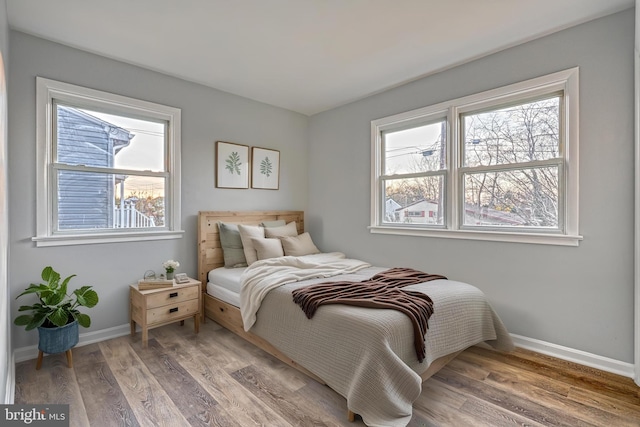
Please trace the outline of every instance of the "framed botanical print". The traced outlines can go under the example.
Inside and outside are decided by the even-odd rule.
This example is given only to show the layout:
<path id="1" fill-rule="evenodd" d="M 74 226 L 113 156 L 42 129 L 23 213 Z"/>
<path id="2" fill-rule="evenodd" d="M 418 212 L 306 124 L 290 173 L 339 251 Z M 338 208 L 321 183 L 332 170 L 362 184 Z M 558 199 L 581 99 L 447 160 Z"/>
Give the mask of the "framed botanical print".
<path id="1" fill-rule="evenodd" d="M 249 188 L 250 161 L 249 156 L 249 146 L 221 141 L 216 141 L 216 187 L 221 188 L 230 188 L 245 189 Z"/>
<path id="2" fill-rule="evenodd" d="M 279 189 L 280 152 L 278 150 L 274 150 L 257 147 L 252 147 L 252 163 L 251 186 L 252 188 L 261 189 Z"/>

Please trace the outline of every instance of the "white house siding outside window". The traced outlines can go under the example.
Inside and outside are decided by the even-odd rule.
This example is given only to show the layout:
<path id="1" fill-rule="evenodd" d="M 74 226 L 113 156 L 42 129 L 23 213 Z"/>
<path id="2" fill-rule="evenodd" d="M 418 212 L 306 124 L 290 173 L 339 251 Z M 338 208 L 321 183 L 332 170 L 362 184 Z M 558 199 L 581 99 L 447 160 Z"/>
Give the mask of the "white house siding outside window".
<path id="1" fill-rule="evenodd" d="M 578 67 L 512 85 L 372 121 L 372 179 L 371 232 L 378 233 L 566 245 L 577 245 L 581 238 L 578 233 Z"/>
<path id="2" fill-rule="evenodd" d="M 179 109 L 37 77 L 37 148 L 38 162 L 37 235 L 32 239 L 40 246 L 165 239 L 181 237 L 180 224 L 180 125 L 181 113 Z"/>

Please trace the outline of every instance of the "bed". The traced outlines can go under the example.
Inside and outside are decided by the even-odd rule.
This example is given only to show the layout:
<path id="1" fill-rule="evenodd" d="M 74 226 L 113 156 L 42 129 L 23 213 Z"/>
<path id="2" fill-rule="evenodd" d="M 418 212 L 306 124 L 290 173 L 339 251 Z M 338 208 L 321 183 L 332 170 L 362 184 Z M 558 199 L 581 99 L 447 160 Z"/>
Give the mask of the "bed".
<path id="1" fill-rule="evenodd" d="M 426 356 L 422 362 L 418 362 L 413 345 L 413 332 L 411 323 L 405 315 L 395 310 L 366 308 L 335 304 L 322 306 L 310 320 L 292 299 L 293 290 L 311 284 L 341 280 L 361 281 L 384 269 L 376 266 L 359 266 L 357 270 L 340 275 L 282 284 L 265 293 L 258 307 L 255 322 L 248 331 L 244 328 L 243 314 L 247 320 L 246 306 L 241 312 L 238 296 L 240 277 L 249 278 L 261 270 L 266 271 L 289 257 L 260 261 L 247 268 L 224 268 L 224 259 L 218 223 L 254 225 L 274 221 L 295 222 L 298 234 L 304 233 L 304 213 L 300 211 L 259 211 L 243 212 L 221 211 L 200 211 L 198 218 L 198 278 L 203 284 L 204 315 L 291 366 L 333 389 L 347 399 L 349 421 L 358 413 L 367 425 L 405 426 L 411 418 L 413 402 L 421 393 L 421 384 L 462 351 L 470 346 L 484 342 L 500 350 L 509 351 L 513 345 L 506 329 L 481 292 L 471 285 L 449 280 L 435 280 L 410 287 L 431 296 L 434 303 L 434 313 L 429 320 L 429 328 L 425 337 Z M 325 260 L 340 255 L 331 253 L 304 256 L 300 258 Z"/>

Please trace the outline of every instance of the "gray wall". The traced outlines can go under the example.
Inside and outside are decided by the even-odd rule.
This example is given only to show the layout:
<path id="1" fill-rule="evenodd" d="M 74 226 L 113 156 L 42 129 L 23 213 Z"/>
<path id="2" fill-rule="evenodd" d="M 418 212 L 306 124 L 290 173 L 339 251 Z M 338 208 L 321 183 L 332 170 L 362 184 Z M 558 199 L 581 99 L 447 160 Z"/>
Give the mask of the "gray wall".
<path id="1" fill-rule="evenodd" d="M 0 296 L 0 403 L 7 403 L 13 394 L 6 386 L 12 386 L 10 375 L 13 368 L 12 360 L 11 331 L 11 315 L 9 307 L 10 290 L 8 284 L 8 242 L 9 226 L 8 203 L 7 160 L 7 96 L 5 83 L 6 69 L 8 62 L 8 52 L 9 32 L 7 20 L 6 5 L 6 0 L 0 0 Z"/>
<path id="2" fill-rule="evenodd" d="M 160 269 L 161 262 L 170 258 L 181 261 L 181 271 L 196 275 L 196 216 L 198 210 L 307 209 L 307 228 L 322 251 L 337 250 L 381 265 L 414 267 L 478 285 L 487 295 L 512 333 L 632 363 L 633 359 L 633 11 L 629 10 L 575 27 L 309 118 L 283 110 L 16 32 L 10 32 L 8 174 L 10 234 L 9 238 L 11 319 L 17 314 L 16 294 L 37 278 L 43 266 L 52 265 L 64 275 L 79 274 L 71 284 L 94 284 L 102 302 L 90 312 L 94 321 L 91 332 L 119 326 L 128 322 L 128 285 L 149 269 Z M 585 239 L 578 248 L 378 235 L 368 233 L 370 194 L 370 120 L 531 78 L 580 65 L 580 231 Z M 168 241 L 36 248 L 30 238 L 35 235 L 36 154 L 35 149 L 35 75 L 182 108 L 182 204 L 184 239 Z M 280 191 L 214 189 L 214 149 L 216 139 L 281 150 Z M 12 329 L 15 348 L 36 344 L 37 333 Z M 0 48 L 7 53 L 4 1 L 0 0 Z M 6 285 L 6 248 L 0 245 L 0 290 Z M 4 149 L 0 131 L 0 157 Z M 5 227 L 0 208 L 0 227 Z"/>
<path id="3" fill-rule="evenodd" d="M 181 263 L 179 270 L 196 278 L 197 266 L 196 248 L 197 214 L 199 210 L 305 209 L 307 202 L 307 134 L 308 118 L 302 115 L 67 47 L 12 30 L 10 37 L 12 59 L 9 69 L 11 83 L 9 87 L 9 211 L 11 226 L 9 248 L 11 256 L 10 280 L 12 299 L 12 317 L 16 316 L 19 303 L 14 297 L 31 282 L 38 281 L 41 269 L 50 264 L 63 275 L 78 274 L 70 283 L 76 286 L 94 284 L 100 296 L 99 306 L 86 312 L 92 316 L 91 332 L 123 325 L 128 322 L 128 286 L 143 275 L 146 269 L 160 270 L 162 261 L 173 258 Z M 182 227 L 185 231 L 184 238 L 177 240 L 36 248 L 31 239 L 36 234 L 36 187 L 35 76 L 43 77 L 180 108 L 182 112 Z M 281 150 L 280 190 L 244 190 L 216 189 L 214 177 L 215 140 L 220 140 Z M 13 328 L 15 348 L 37 344 L 37 332 Z"/>
<path id="4" fill-rule="evenodd" d="M 343 250 L 349 255 L 387 266 L 407 266 L 445 275 L 452 279 L 470 282 L 484 291 L 512 333 L 627 362 L 633 364 L 633 202 L 633 63 L 634 13 L 632 9 L 559 32 L 367 98 L 311 117 L 309 124 L 309 201 L 306 226 L 322 250 Z M 580 66 L 580 233 L 585 237 L 578 248 L 369 234 L 368 230 L 370 206 L 370 121 L 379 118 L 558 71 Z"/>

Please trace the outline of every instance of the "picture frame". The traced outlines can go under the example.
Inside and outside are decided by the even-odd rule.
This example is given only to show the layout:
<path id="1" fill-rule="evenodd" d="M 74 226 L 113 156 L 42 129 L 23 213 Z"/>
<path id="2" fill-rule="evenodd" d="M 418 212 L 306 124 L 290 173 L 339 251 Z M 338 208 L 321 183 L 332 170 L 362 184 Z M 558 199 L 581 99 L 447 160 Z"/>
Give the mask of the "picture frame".
<path id="1" fill-rule="evenodd" d="M 249 188 L 250 161 L 249 152 L 249 146 L 245 145 L 221 141 L 216 141 L 216 182 L 215 184 L 217 188 L 224 188 L 245 189 Z"/>
<path id="2" fill-rule="evenodd" d="M 252 147 L 252 164 L 251 187 L 255 189 L 266 189 L 279 190 L 280 157 L 280 151 L 258 147 Z"/>

